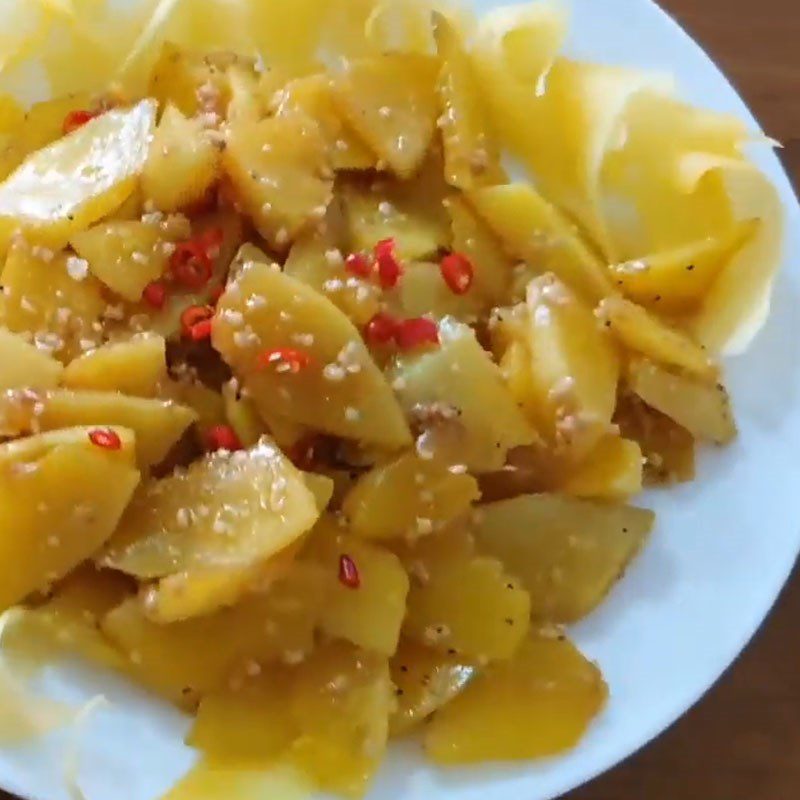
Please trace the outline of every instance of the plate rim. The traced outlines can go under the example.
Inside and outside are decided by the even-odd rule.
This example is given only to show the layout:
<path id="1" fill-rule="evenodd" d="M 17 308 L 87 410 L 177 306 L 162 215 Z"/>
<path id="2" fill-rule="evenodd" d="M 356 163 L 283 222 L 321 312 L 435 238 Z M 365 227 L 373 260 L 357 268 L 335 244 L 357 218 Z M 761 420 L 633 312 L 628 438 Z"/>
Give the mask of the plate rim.
<path id="1" fill-rule="evenodd" d="M 769 598 L 762 609 L 753 615 L 754 622 L 743 631 L 740 644 L 726 665 L 709 685 L 695 692 L 694 696 L 684 708 L 666 716 L 664 721 L 654 723 L 642 742 L 609 764 L 590 770 L 576 783 L 563 789 L 548 800 L 557 800 L 568 793 L 584 787 L 636 757 L 667 733 L 704 700 L 729 675 L 769 622 L 776 607 L 780 602 L 794 573 L 800 566 L 800 520 L 798 520 L 794 558 L 768 592 Z M 660 0 L 642 0 L 657 11 L 672 29 L 674 36 L 681 38 L 700 52 L 710 67 L 736 97 L 746 113 L 746 119 L 759 131 L 767 135 L 750 102 L 734 81 L 720 65 L 704 43 L 685 27 L 675 15 L 662 6 Z M 784 205 L 786 228 L 784 235 L 784 253 L 780 271 L 776 278 L 776 287 L 786 266 L 788 241 L 793 216 L 800 224 L 800 176 L 795 180 L 778 150 L 772 150 L 766 159 L 775 161 L 781 182 L 776 184 L 784 201 L 788 190 L 793 202 L 791 206 Z M 746 352 L 734 357 L 739 359 L 748 357 Z"/>

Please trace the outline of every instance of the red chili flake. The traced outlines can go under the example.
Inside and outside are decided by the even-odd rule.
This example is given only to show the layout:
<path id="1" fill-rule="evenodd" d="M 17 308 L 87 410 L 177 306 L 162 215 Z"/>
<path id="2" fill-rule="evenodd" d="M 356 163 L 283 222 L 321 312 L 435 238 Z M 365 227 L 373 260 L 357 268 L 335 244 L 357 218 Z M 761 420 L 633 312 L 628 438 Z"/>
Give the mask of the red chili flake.
<path id="1" fill-rule="evenodd" d="M 189 336 L 193 341 L 198 342 L 209 340 L 212 334 L 212 321 L 210 318 L 194 324 L 189 331 Z"/>
<path id="2" fill-rule="evenodd" d="M 212 276 L 213 266 L 203 247 L 196 241 L 192 240 L 178 244 L 170 260 L 170 268 L 173 275 L 178 282 L 189 289 L 197 290 L 206 285 Z"/>
<path id="3" fill-rule="evenodd" d="M 228 425 L 215 425 L 205 435 L 207 449 L 212 452 L 220 450 L 226 450 L 232 452 L 242 450 L 243 446 L 238 436 L 232 427 Z"/>
<path id="4" fill-rule="evenodd" d="M 213 246 L 205 235 L 178 244 L 170 259 L 170 269 L 176 281 L 191 290 L 198 290 L 204 287 L 212 277 L 213 271 L 213 259 L 211 253 Z"/>
<path id="5" fill-rule="evenodd" d="M 435 322 L 427 318 L 422 317 L 402 321 L 397 328 L 395 337 L 398 347 L 402 350 L 410 350 L 429 345 L 439 345 L 438 327 Z"/>
<path id="6" fill-rule="evenodd" d="M 468 258 L 462 254 L 458 253 L 451 253 L 443 258 L 440 264 L 440 268 L 442 276 L 447 285 L 452 292 L 458 295 L 464 294 L 471 288 L 474 278 L 474 269 L 472 264 Z"/>
<path id="7" fill-rule="evenodd" d="M 98 112 L 87 110 L 75 110 L 68 113 L 64 118 L 62 128 L 65 135 L 71 133 L 80 128 L 87 123 L 98 116 Z"/>
<path id="8" fill-rule="evenodd" d="M 372 271 L 373 264 L 370 258 L 362 253 L 353 253 L 348 256 L 345 262 L 345 267 L 347 271 L 359 277 L 369 277 Z"/>
<path id="9" fill-rule="evenodd" d="M 305 352 L 301 350 L 289 348 L 279 348 L 263 352 L 258 358 L 258 364 L 260 368 L 275 367 L 278 372 L 290 372 L 297 375 L 302 369 L 309 367 L 312 362 L 311 357 Z"/>
<path id="10" fill-rule="evenodd" d="M 399 281 L 402 274 L 402 267 L 396 255 L 396 242 L 392 237 L 378 242 L 374 249 L 374 254 L 376 259 L 378 276 L 381 286 L 385 289 L 394 288 Z"/>
<path id="11" fill-rule="evenodd" d="M 89 432 L 88 436 L 90 440 L 95 446 L 108 450 L 117 451 L 122 448 L 122 442 L 120 437 L 113 429 L 95 429 Z"/>
<path id="12" fill-rule="evenodd" d="M 367 324 L 365 330 L 365 338 L 369 344 L 387 344 L 395 338 L 399 327 L 401 323 L 398 319 L 387 313 L 380 312 L 375 314 Z"/>
<path id="13" fill-rule="evenodd" d="M 360 575 L 357 567 L 353 559 L 348 554 L 341 554 L 339 562 L 339 580 L 341 584 L 350 589 L 359 589 L 361 585 Z"/>
<path id="14" fill-rule="evenodd" d="M 147 304 L 156 309 L 162 309 L 165 305 L 167 297 L 167 286 L 161 281 L 154 281 L 147 285 L 143 291 L 142 298 Z"/>
<path id="15" fill-rule="evenodd" d="M 210 338 L 212 330 L 212 321 L 214 314 L 214 309 L 210 306 L 201 306 L 197 305 L 188 307 L 181 315 L 181 325 L 184 336 L 196 342 L 202 341 Z"/>

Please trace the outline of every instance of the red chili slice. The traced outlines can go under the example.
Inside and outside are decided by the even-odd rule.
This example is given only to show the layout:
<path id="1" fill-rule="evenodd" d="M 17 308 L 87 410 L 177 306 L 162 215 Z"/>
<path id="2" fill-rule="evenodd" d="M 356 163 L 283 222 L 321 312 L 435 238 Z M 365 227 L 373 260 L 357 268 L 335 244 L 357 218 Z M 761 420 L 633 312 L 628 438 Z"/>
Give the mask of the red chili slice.
<path id="1" fill-rule="evenodd" d="M 99 115 L 99 113 L 88 110 L 75 110 L 68 113 L 64 118 L 62 128 L 65 135 L 73 132 L 81 127 Z"/>
<path id="2" fill-rule="evenodd" d="M 392 237 L 381 241 L 375 246 L 374 251 L 377 264 L 377 269 L 379 281 L 382 287 L 386 289 L 394 288 L 399 281 L 402 275 L 402 267 L 396 255 L 396 242 Z"/>
<path id="3" fill-rule="evenodd" d="M 196 241 L 192 240 L 178 244 L 170 260 L 170 269 L 176 281 L 187 289 L 198 290 L 205 286 L 212 276 L 213 266 L 211 261 L 202 245 Z"/>
<path id="4" fill-rule="evenodd" d="M 189 306 L 181 315 L 181 325 L 184 336 L 196 342 L 199 342 L 210 338 L 212 330 L 212 321 L 214 314 L 214 309 L 210 306 L 196 306 Z"/>
<path id="5" fill-rule="evenodd" d="M 398 319 L 387 313 L 380 312 L 375 314 L 367 324 L 365 330 L 365 338 L 369 344 L 382 345 L 387 344 L 396 338 L 398 327 L 402 324 Z"/>
<path id="6" fill-rule="evenodd" d="M 198 342 L 209 340 L 212 334 L 212 319 L 207 319 L 193 325 L 189 332 L 189 336 L 193 341 Z"/>
<path id="7" fill-rule="evenodd" d="M 211 227 L 198 236 L 177 245 L 175 250 L 170 259 L 170 269 L 176 281 L 190 290 L 198 290 L 204 287 L 213 276 L 214 259 L 219 255 L 219 251 L 224 239 L 224 231 L 218 227 Z"/>
<path id="8" fill-rule="evenodd" d="M 295 375 L 312 364 L 312 358 L 305 352 L 301 350 L 290 348 L 278 348 L 262 353 L 258 358 L 258 364 L 261 369 L 273 367 L 280 372 L 290 372 Z"/>
<path id="9" fill-rule="evenodd" d="M 183 286 L 191 290 L 199 290 L 207 284 L 213 275 L 213 259 L 211 254 L 214 248 L 218 248 L 219 244 L 214 244 L 210 238 L 208 232 L 202 236 L 178 244 L 170 259 L 170 269 L 175 280 Z"/>
<path id="10" fill-rule="evenodd" d="M 369 277 L 372 271 L 373 265 L 372 260 L 362 253 L 353 253 L 346 258 L 345 265 L 346 270 L 356 276 L 361 277 Z"/>
<path id="11" fill-rule="evenodd" d="M 447 285 L 452 292 L 458 295 L 465 294 L 472 286 L 474 279 L 474 267 L 468 258 L 462 254 L 458 253 L 451 253 L 443 258 L 440 264 L 440 268 L 442 276 Z"/>
<path id="12" fill-rule="evenodd" d="M 155 309 L 161 309 L 165 306 L 168 292 L 165 284 L 161 281 L 155 281 L 147 285 L 142 293 L 142 300 Z"/>
<path id="13" fill-rule="evenodd" d="M 360 588 L 361 584 L 360 575 L 356 564 L 352 558 L 346 554 L 341 554 L 339 564 L 339 579 L 340 583 L 349 589 L 355 590 Z"/>
<path id="14" fill-rule="evenodd" d="M 122 443 L 120 436 L 114 431 L 110 429 L 95 429 L 89 432 L 88 436 L 90 440 L 95 446 L 112 451 L 117 451 L 121 449 Z"/>
<path id="15" fill-rule="evenodd" d="M 410 350 L 426 346 L 439 344 L 438 326 L 434 321 L 427 318 L 418 318 L 405 320 L 399 324 L 395 334 L 395 339 L 400 350 Z"/>
<path id="16" fill-rule="evenodd" d="M 207 449 L 212 452 L 220 450 L 226 450 L 232 452 L 242 450 L 243 446 L 238 436 L 232 427 L 228 425 L 215 425 L 207 433 L 205 438 L 206 440 Z"/>

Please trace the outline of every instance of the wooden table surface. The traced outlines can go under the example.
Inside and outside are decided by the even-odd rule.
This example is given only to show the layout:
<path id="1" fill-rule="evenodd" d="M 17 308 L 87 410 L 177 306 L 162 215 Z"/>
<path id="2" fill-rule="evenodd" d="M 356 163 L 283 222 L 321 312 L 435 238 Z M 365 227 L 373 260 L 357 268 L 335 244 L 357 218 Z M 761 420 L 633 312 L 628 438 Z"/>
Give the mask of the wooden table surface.
<path id="1" fill-rule="evenodd" d="M 739 661 L 699 705 L 657 741 L 623 765 L 589 785 L 569 795 L 568 800 L 795 800 L 800 794 L 800 568 L 764 628 Z M 734 82 L 769 133 L 784 144 L 783 157 L 796 183 L 800 188 L 800 2 L 796 0 L 660 0 L 662 4 L 701 42 Z"/>

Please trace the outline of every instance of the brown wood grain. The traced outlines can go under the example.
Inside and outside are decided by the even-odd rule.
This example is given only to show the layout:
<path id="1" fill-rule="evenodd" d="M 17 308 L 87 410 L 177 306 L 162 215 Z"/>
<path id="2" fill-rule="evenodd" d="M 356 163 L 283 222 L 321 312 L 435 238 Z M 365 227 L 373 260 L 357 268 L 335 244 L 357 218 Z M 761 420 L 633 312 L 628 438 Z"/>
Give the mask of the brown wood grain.
<path id="1" fill-rule="evenodd" d="M 660 0 L 660 4 L 682 23 L 716 60 L 740 91 L 768 133 L 785 145 L 782 155 L 797 184 L 800 177 L 800 4 L 795 0 Z"/>
<path id="2" fill-rule="evenodd" d="M 730 671 L 698 706 L 653 744 L 610 773 L 570 795 L 567 800 L 795 800 L 800 794 L 800 574 L 799 569 L 760 634 Z M 782 156 L 796 183 L 800 187 L 800 0 L 660 0 L 663 5 L 702 43 L 733 81 L 769 133 L 784 144 Z"/>

